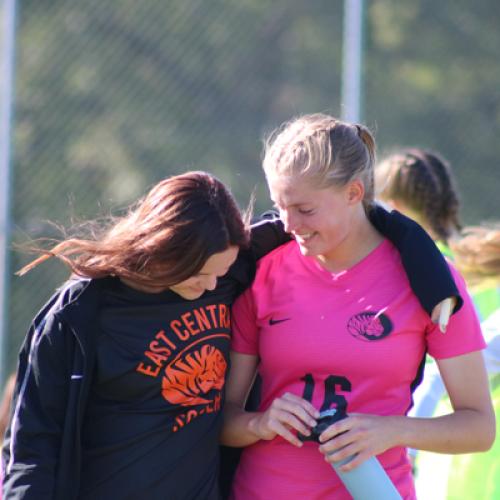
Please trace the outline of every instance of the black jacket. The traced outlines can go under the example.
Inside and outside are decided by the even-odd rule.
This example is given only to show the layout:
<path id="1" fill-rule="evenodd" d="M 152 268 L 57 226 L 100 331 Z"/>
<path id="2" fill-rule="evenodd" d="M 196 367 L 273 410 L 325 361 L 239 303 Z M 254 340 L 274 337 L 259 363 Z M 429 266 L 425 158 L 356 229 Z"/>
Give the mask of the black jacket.
<path id="1" fill-rule="evenodd" d="M 82 449 L 82 428 L 91 386 L 96 356 L 99 328 L 98 321 L 103 293 L 110 281 L 117 279 L 109 277 L 101 279 L 77 279 L 68 281 L 54 294 L 33 320 L 20 351 L 10 424 L 5 436 L 2 459 L 4 476 L 3 481 L 4 499 L 40 499 L 69 500 L 79 498 Z M 274 219 L 255 226 L 252 232 L 252 248 L 242 251 L 227 276 L 222 279 L 216 288 L 224 295 L 230 298 L 229 303 L 248 286 L 253 278 L 256 260 L 290 238 L 284 232 L 280 221 Z"/>
<path id="2" fill-rule="evenodd" d="M 86 399 L 89 391 L 95 351 L 97 329 L 95 322 L 103 280 L 72 280 L 56 293 L 34 319 L 20 352 L 17 384 L 13 406 L 12 424 L 6 435 L 4 450 L 4 493 L 6 498 L 23 498 L 28 490 L 31 498 L 51 498 L 65 500 L 76 498 L 80 465 L 81 447 L 80 435 Z M 31 411 L 20 420 L 17 418 L 23 406 L 29 407 Z M 22 432 L 18 432 L 18 426 L 22 426 Z"/>

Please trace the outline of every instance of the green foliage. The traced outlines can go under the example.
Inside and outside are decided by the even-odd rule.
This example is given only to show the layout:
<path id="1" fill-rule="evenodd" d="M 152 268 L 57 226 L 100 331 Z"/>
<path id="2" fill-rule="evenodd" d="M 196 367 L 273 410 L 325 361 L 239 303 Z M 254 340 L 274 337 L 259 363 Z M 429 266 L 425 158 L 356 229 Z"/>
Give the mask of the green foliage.
<path id="1" fill-rule="evenodd" d="M 376 124 L 378 141 L 382 151 L 396 145 L 428 147 L 442 153 L 451 163 L 457 176 L 463 197 L 463 218 L 468 223 L 475 223 L 487 219 L 498 219 L 498 138 L 500 130 L 500 112 L 498 59 L 500 10 L 498 3 L 487 1 L 477 5 L 466 1 L 450 2 L 378 0 L 370 3 L 368 11 L 368 28 L 365 59 L 366 63 L 366 119 L 369 124 Z"/>
<path id="2" fill-rule="evenodd" d="M 226 0 L 167 2 L 156 0 L 103 2 L 95 0 L 35 0 L 19 2 L 12 202 L 16 241 L 26 237 L 55 236 L 45 221 L 52 220 L 69 227 L 74 219 L 92 218 L 120 208 L 143 194 L 148 187 L 163 177 L 193 168 L 214 172 L 231 186 L 241 205 L 246 206 L 251 191 L 257 186 L 257 212 L 268 207 L 267 194 L 260 165 L 263 134 L 298 113 L 323 111 L 340 114 L 340 98 L 343 2 L 326 0 L 299 1 L 243 0 L 237 2 Z M 478 3 L 422 0 L 374 0 L 367 3 L 365 49 L 365 122 L 374 128 L 382 149 L 398 144 L 433 147 L 450 159 L 458 174 L 464 197 L 467 221 L 497 216 L 490 206 L 497 207 L 496 176 L 500 114 L 498 92 L 500 76 L 496 66 L 500 44 L 499 8 L 493 0 Z M 32 316 L 67 273 L 60 264 L 45 264 L 26 277 L 12 279 L 10 311 L 11 352 L 16 351 Z M 13 271 L 27 261 L 27 257 L 16 253 L 11 257 Z"/>

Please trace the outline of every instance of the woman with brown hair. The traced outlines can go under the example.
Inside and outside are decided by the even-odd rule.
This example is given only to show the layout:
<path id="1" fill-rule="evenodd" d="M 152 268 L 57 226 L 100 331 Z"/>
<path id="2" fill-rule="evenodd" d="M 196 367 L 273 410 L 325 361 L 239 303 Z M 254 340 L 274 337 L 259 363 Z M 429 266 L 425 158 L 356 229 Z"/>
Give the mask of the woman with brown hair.
<path id="1" fill-rule="evenodd" d="M 164 180 L 157 185 L 123 217 L 116 219 L 93 238 L 70 238 L 54 246 L 20 271 L 21 275 L 52 256 L 68 264 L 73 275 L 37 315 L 27 336 L 20 357 L 13 417 L 5 440 L 5 498 L 136 498 L 145 493 L 151 498 L 217 498 L 217 440 L 230 334 L 229 307 L 239 288 L 248 280 L 246 265 L 233 266 L 240 249 L 248 247 L 250 235 L 233 197 L 220 181 L 205 173 L 193 172 Z"/>
<path id="2" fill-rule="evenodd" d="M 20 354 L 12 418 L 6 436 L 3 457 L 5 469 L 4 492 L 6 499 L 138 499 L 218 499 L 217 477 L 219 462 L 218 436 L 221 424 L 231 328 L 230 307 L 236 295 L 251 282 L 256 259 L 287 239 L 279 221 L 267 221 L 253 228 L 250 248 L 250 233 L 230 192 L 215 178 L 203 172 L 193 172 L 164 179 L 123 216 L 87 238 L 70 238 L 57 244 L 21 270 L 21 275 L 52 256 L 64 261 L 73 274 L 35 317 Z M 422 248 L 426 256 L 432 251 L 423 235 L 403 221 L 394 221 L 383 210 L 378 214 L 387 229 L 412 247 L 423 238 Z M 456 289 L 445 273 L 424 299 L 433 306 L 444 297 L 456 294 Z"/>

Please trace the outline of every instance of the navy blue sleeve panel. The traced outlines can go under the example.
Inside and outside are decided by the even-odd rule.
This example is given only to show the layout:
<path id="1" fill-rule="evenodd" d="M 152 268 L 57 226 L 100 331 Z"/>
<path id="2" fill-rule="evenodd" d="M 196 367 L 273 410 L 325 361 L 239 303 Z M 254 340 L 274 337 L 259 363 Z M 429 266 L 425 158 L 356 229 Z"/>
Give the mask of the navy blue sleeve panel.
<path id="1" fill-rule="evenodd" d="M 402 261 L 412 289 L 424 309 L 430 316 L 435 306 L 448 297 L 456 297 L 456 304 L 453 312 L 457 312 L 461 307 L 463 302 L 446 261 L 432 239 L 419 224 L 395 210 L 389 212 L 377 204 L 368 214 L 370 221 L 376 229 L 392 242 L 400 252 Z"/>
<path id="2" fill-rule="evenodd" d="M 65 326 L 53 315 L 36 318 L 30 329 L 20 352 L 16 386 L 13 402 L 11 420 L 4 443 L 3 454 L 4 476 L 3 481 L 4 499 L 50 499 L 57 498 L 56 476 L 58 468 L 63 424 L 65 416 L 69 381 L 72 376 L 68 369 L 67 350 L 65 340 L 68 336 Z"/>

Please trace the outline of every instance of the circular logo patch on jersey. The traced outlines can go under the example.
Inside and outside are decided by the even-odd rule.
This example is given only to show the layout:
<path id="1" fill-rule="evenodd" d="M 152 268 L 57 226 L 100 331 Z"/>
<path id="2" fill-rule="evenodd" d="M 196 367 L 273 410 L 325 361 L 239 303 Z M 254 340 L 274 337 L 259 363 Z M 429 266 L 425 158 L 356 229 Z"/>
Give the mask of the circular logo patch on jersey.
<path id="1" fill-rule="evenodd" d="M 347 323 L 347 328 L 350 334 L 361 340 L 370 341 L 375 341 L 380 340 L 388 336 L 392 331 L 394 329 L 391 321 L 385 314 L 366 311 L 352 316 Z"/>

